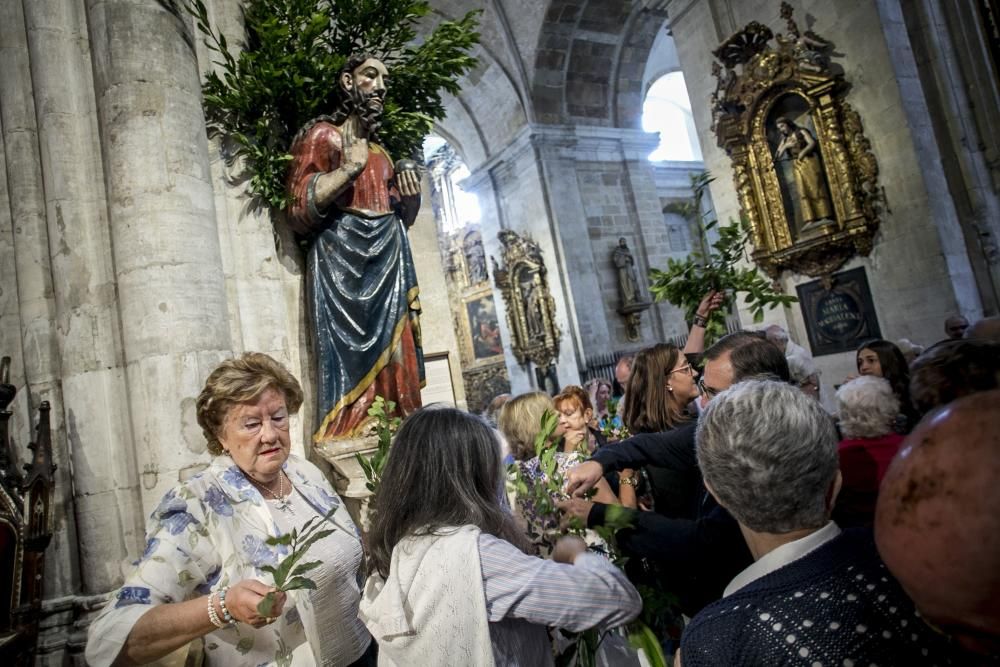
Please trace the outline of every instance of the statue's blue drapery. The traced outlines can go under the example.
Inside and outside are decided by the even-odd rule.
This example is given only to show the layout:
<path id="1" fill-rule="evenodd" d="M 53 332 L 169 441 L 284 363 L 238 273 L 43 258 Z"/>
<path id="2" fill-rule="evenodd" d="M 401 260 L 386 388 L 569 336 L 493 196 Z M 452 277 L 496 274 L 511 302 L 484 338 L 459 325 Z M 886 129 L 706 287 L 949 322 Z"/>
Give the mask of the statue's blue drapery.
<path id="1" fill-rule="evenodd" d="M 417 284 L 415 267 L 404 227 L 395 213 L 372 218 L 339 211 L 332 215 L 332 223 L 315 237 L 308 254 L 308 300 L 318 348 L 317 407 L 322 424 L 317 432 L 317 439 L 323 438 L 328 426 L 341 410 L 353 403 L 372 383 L 376 375 L 389 363 L 407 324 L 416 325 Z M 423 380 L 423 357 L 418 335 L 415 345 L 421 384 Z"/>

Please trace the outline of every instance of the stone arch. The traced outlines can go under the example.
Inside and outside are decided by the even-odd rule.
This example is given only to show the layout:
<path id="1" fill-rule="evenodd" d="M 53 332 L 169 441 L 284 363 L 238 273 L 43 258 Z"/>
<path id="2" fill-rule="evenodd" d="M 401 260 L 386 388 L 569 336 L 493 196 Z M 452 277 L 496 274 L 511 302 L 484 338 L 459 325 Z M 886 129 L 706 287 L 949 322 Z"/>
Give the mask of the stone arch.
<path id="1" fill-rule="evenodd" d="M 435 130 L 445 137 L 461 155 L 470 169 L 474 169 L 509 144 L 521 129 L 528 123 L 531 116 L 530 101 L 516 54 L 506 51 L 499 18 L 487 12 L 481 19 L 480 30 L 483 37 L 472 53 L 479 59 L 479 66 L 460 81 L 460 92 L 456 96 L 443 95 L 447 117 L 436 124 Z M 436 17 L 450 21 L 465 12 L 460 2 L 442 2 L 435 12 Z"/>
<path id="2" fill-rule="evenodd" d="M 623 0 L 552 0 L 546 13 L 545 22 L 540 33 L 532 81 L 532 100 L 537 120 L 542 123 L 603 125 L 638 129 L 641 124 L 643 77 L 647 59 L 656 37 L 666 18 L 666 12 L 657 6 Z"/>

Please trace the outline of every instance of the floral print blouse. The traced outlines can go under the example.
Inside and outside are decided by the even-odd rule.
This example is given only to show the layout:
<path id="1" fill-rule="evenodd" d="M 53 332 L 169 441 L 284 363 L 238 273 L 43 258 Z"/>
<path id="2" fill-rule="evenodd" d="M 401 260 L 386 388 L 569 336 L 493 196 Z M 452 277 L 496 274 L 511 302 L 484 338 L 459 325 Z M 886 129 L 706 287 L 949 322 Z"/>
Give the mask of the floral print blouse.
<path id="1" fill-rule="evenodd" d="M 118 655 L 136 621 L 154 605 L 178 602 L 205 595 L 218 588 L 251 578 L 272 585 L 271 576 L 259 568 L 267 565 L 276 566 L 288 551 L 286 546 L 268 547 L 267 537 L 282 535 L 263 497 L 228 456 L 216 457 L 208 469 L 168 492 L 149 518 L 145 551 L 119 590 L 90 626 L 86 657 L 89 665 L 110 665 Z M 318 633 L 309 591 L 291 591 L 282 614 L 276 622 L 259 629 L 240 623 L 213 631 L 204 637 L 206 665 L 299 665 L 303 652 L 294 650 L 307 641 L 315 655 Z M 283 468 L 297 490 L 315 510 L 324 514 L 335 508 L 331 527 L 343 532 L 343 538 L 360 542 L 360 535 L 345 506 L 318 469 L 300 457 L 290 455 Z M 339 620 L 366 645 L 368 633 L 355 614 Z M 349 664 L 356 657 L 311 655 L 307 663 L 325 665 Z M 357 587 L 357 565 L 351 564 L 354 571 L 342 574 Z"/>

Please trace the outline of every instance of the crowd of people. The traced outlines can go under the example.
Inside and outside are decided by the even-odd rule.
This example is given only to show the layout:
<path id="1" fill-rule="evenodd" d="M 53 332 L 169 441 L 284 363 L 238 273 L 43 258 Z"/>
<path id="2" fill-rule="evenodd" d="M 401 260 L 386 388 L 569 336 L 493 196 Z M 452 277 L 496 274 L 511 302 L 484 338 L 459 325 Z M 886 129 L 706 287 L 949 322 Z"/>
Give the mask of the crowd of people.
<path id="1" fill-rule="evenodd" d="M 482 417 L 444 406 L 426 406 L 406 418 L 395 435 L 362 531 L 319 469 L 290 452 L 289 421 L 303 403 L 302 388 L 288 371 L 267 355 L 251 353 L 224 362 L 211 373 L 197 402 L 197 417 L 215 458 L 209 468 L 168 492 L 149 518 L 145 552 L 90 628 L 86 659 L 93 665 L 144 664 L 197 647 L 204 663 L 226 665 L 551 665 L 588 631 L 597 631 L 597 665 L 651 665 L 623 640 L 625 626 L 641 615 L 672 665 L 1000 665 L 1000 321 L 946 321 L 947 339 L 907 359 L 900 346 L 885 340 L 866 341 L 856 351 L 857 374 L 836 387 L 836 413 L 823 409 L 817 366 L 781 327 L 727 334 L 705 349 L 704 322 L 722 299 L 711 293 L 700 304 L 685 348 L 660 343 L 618 363 L 614 377 L 564 389 L 555 397 L 539 392 L 497 398 Z M 648 615 L 653 599 L 668 600 L 669 614 Z"/>

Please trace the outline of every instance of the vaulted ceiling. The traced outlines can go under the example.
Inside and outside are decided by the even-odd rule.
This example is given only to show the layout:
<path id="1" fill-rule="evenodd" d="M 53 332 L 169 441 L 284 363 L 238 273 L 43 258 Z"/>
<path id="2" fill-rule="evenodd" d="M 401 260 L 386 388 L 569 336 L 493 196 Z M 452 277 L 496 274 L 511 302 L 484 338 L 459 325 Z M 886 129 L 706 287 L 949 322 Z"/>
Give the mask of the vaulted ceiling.
<path id="1" fill-rule="evenodd" d="M 471 9 L 483 9 L 480 19 L 481 43 L 476 52 L 481 64 L 463 80 L 461 94 L 445 98 L 449 116 L 439 124 L 438 131 L 451 142 L 473 169 L 509 144 L 525 125 L 537 123 L 640 128 L 645 67 L 657 36 L 662 32 L 666 18 L 661 2 L 650 0 L 489 0 L 432 0 L 436 20 L 458 18 Z"/>

